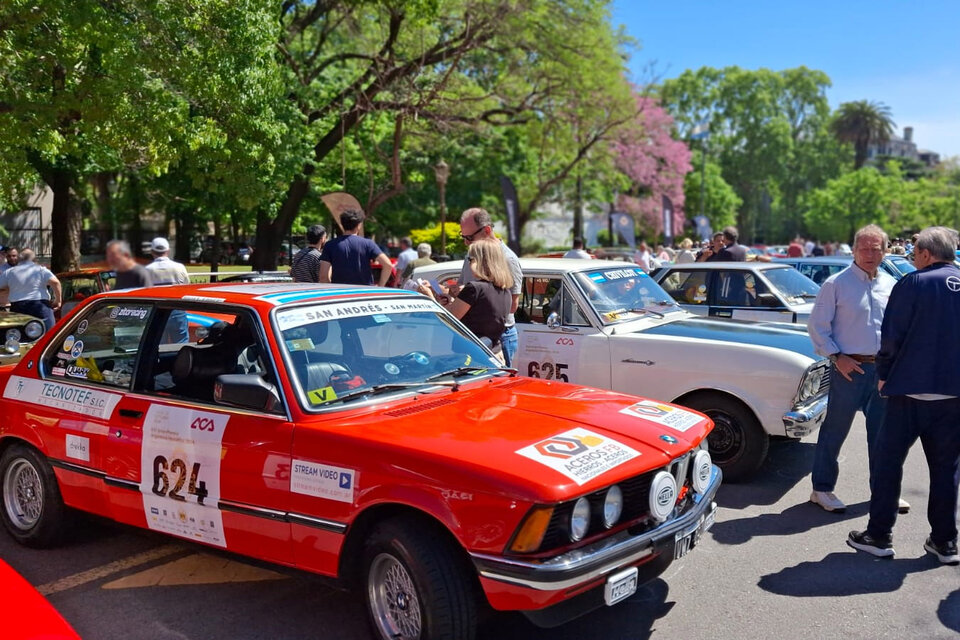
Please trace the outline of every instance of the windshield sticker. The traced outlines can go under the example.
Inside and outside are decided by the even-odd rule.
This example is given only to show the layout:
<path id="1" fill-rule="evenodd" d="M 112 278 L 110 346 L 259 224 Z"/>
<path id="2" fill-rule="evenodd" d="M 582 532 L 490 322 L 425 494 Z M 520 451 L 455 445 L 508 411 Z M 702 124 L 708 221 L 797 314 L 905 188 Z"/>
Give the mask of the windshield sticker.
<path id="1" fill-rule="evenodd" d="M 68 365 L 65 369 L 65 376 L 83 379 L 87 379 L 90 372 L 90 368 L 73 365 Z"/>
<path id="2" fill-rule="evenodd" d="M 61 351 L 67 353 L 71 351 L 75 343 L 75 337 L 72 335 L 70 335 L 64 340 Z"/>
<path id="3" fill-rule="evenodd" d="M 626 269 L 622 269 L 607 271 L 603 272 L 603 277 L 609 280 L 617 280 L 625 278 L 630 278 L 638 276 L 645 275 L 642 269 L 636 268 L 628 268 Z"/>
<path id="4" fill-rule="evenodd" d="M 84 319 L 78 324 L 76 332 L 79 336 L 86 332 L 89 325 L 88 320 Z"/>
<path id="5" fill-rule="evenodd" d="M 222 518 L 219 508 L 222 442 L 229 415 L 155 404 L 150 406 L 144 421 L 141 455 L 141 490 L 145 515 L 149 529 L 217 546 L 226 547 Z"/>
<path id="6" fill-rule="evenodd" d="M 647 420 L 664 425 L 680 432 L 684 432 L 703 421 L 704 417 L 686 410 L 661 404 L 654 401 L 644 400 L 621 410 L 620 413 Z"/>
<path id="7" fill-rule="evenodd" d="M 373 316 L 396 313 L 409 313 L 429 311 L 436 312 L 438 308 L 436 303 L 422 297 L 411 297 L 410 299 L 402 300 L 367 301 L 355 303 L 341 303 L 318 305 L 277 313 L 277 323 L 281 331 L 318 322 L 354 317 Z"/>
<path id="8" fill-rule="evenodd" d="M 600 273 L 591 273 L 587 275 L 593 282 L 598 283 L 602 283 L 606 282 L 606 278 Z"/>
<path id="9" fill-rule="evenodd" d="M 291 472 L 290 492 L 312 496 L 353 504 L 357 475 L 356 470 L 294 459 Z"/>
<path id="10" fill-rule="evenodd" d="M 582 485 L 610 470 L 641 454 L 637 451 L 617 441 L 578 427 L 516 451 L 520 455 L 540 463 L 557 471 L 577 484 Z"/>
<path id="11" fill-rule="evenodd" d="M 337 394 L 332 386 L 328 386 L 326 387 L 320 388 L 308 391 L 307 396 L 311 404 L 318 405 L 337 399 Z"/>
<path id="12" fill-rule="evenodd" d="M 75 360 L 81 357 L 84 347 L 83 341 L 76 341 L 73 345 L 70 352 L 71 358 Z"/>
<path id="13" fill-rule="evenodd" d="M 289 351 L 303 351 L 312 350 L 315 346 L 311 338 L 301 338 L 299 339 L 294 339 L 286 340 L 286 344 Z"/>
<path id="14" fill-rule="evenodd" d="M 4 390 L 3 397 L 43 406 L 53 409 L 63 410 L 99 418 L 108 418 L 121 398 L 120 394 L 105 392 L 79 386 L 16 376 L 11 376 Z"/>
<path id="15" fill-rule="evenodd" d="M 389 316 L 381 314 L 375 314 L 373 317 L 374 321 L 378 323 L 386 323 L 391 321 Z"/>

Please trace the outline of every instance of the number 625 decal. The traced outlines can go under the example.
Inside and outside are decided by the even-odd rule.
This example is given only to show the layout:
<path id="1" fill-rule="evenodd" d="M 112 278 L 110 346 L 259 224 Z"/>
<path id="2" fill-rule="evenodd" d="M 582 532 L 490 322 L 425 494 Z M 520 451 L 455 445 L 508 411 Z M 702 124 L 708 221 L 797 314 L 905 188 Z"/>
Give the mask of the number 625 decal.
<path id="1" fill-rule="evenodd" d="M 548 362 L 550 361 L 539 363 L 535 361 L 531 361 L 528 366 L 528 371 L 527 375 L 530 377 L 548 379 L 554 379 L 569 383 L 568 375 L 563 372 L 569 368 L 568 364 Z"/>

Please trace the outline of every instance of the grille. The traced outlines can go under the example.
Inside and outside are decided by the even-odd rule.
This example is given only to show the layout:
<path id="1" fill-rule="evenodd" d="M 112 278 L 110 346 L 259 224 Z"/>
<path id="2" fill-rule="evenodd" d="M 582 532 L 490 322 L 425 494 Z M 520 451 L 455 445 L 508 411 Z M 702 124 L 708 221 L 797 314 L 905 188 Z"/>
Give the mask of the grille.
<path id="1" fill-rule="evenodd" d="M 820 382 L 820 384 L 816 395 L 823 395 L 828 393 L 830 386 L 831 374 L 831 370 L 828 366 L 825 370 Z"/>

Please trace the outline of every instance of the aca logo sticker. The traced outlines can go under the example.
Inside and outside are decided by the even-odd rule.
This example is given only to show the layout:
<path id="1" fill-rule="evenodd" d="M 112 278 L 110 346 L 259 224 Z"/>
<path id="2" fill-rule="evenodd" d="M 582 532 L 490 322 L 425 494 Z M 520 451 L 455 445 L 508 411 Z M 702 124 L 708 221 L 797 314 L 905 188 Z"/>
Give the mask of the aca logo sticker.
<path id="1" fill-rule="evenodd" d="M 620 410 L 620 413 L 633 417 L 645 419 L 671 428 L 677 431 L 684 432 L 707 419 L 697 414 L 680 408 L 661 404 L 648 400 L 644 400 Z"/>
<path id="2" fill-rule="evenodd" d="M 516 451 L 516 453 L 551 468 L 580 485 L 640 455 L 638 451 L 611 438 L 581 428 L 577 428 L 556 435 Z"/>

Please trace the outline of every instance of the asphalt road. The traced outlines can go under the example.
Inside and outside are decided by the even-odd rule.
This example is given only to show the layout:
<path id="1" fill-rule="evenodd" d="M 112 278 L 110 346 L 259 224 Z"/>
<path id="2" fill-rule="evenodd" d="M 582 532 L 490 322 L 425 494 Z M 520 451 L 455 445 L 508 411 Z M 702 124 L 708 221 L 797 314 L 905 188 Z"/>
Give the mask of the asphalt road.
<path id="1" fill-rule="evenodd" d="M 697 638 L 955 638 L 960 634 L 960 568 L 943 566 L 921 549 L 928 530 L 926 519 L 927 469 L 918 444 L 906 464 L 903 496 L 915 506 L 911 513 L 900 517 L 894 536 L 897 559 L 878 561 L 843 544 L 848 530 L 865 526 L 869 498 L 863 423 L 859 418 L 843 451 L 838 495 L 850 505 L 846 515 L 828 514 L 807 502 L 814 438 L 799 443 L 775 442 L 760 476 L 751 484 L 721 486 L 718 502 L 722 508 L 712 530 L 695 550 L 624 603 L 596 612 L 555 630 L 539 630 L 517 614 L 498 615 L 484 625 L 480 637 L 507 640 Z M 89 640 L 209 640 L 314 638 L 351 640 L 369 638 L 359 597 L 332 589 L 317 577 L 272 568 L 162 536 L 91 519 L 80 522 L 70 543 L 55 550 L 37 551 L 21 548 L 0 532 L 0 555 L 42 591 L 83 637 Z"/>

